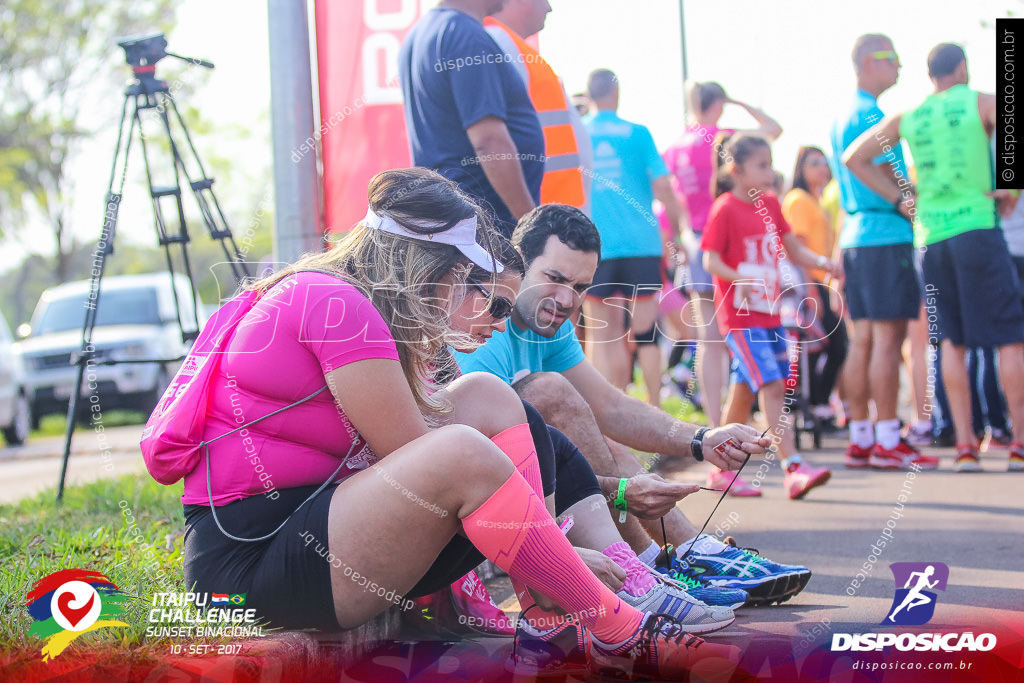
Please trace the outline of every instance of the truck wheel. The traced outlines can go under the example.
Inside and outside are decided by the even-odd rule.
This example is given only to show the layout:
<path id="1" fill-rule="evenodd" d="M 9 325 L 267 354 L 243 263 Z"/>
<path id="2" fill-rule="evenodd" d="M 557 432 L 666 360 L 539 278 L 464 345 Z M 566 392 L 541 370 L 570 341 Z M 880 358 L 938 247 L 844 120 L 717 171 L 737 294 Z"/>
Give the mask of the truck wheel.
<path id="1" fill-rule="evenodd" d="M 11 424 L 8 428 L 3 429 L 3 435 L 8 445 L 13 446 L 22 445 L 28 437 L 33 421 L 32 413 L 29 401 L 23 394 L 19 394 L 15 403 L 15 412 Z"/>

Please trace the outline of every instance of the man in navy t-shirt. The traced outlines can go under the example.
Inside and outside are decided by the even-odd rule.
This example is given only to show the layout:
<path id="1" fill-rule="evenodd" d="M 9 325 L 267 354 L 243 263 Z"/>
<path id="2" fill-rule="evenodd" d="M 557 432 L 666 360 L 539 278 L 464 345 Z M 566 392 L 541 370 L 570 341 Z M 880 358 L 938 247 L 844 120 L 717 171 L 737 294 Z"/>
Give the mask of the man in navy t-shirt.
<path id="1" fill-rule="evenodd" d="M 503 8 L 503 0 L 445 0 L 422 17 L 411 30 L 401 48 L 399 64 L 407 127 L 414 164 L 434 169 L 457 183 L 465 192 L 487 204 L 497 219 L 499 229 L 509 237 L 518 219 L 539 203 L 545 152 L 543 132 L 525 85 L 504 51 L 499 48 L 481 24 L 484 17 Z"/>

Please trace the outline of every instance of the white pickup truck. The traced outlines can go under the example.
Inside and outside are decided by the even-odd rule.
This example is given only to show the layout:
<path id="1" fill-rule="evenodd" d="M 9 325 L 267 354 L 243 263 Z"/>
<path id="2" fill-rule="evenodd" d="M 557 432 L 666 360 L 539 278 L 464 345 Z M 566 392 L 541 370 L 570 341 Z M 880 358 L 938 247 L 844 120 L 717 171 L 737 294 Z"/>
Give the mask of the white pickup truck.
<path id="1" fill-rule="evenodd" d="M 184 342 L 177 315 L 171 277 L 168 273 L 106 277 L 102 279 L 93 338 L 95 364 L 88 365 L 80 396 L 96 394 L 103 411 L 119 408 L 149 412 L 153 408 L 178 367 L 177 362 L 102 364 L 107 360 L 176 359 L 185 355 L 191 342 Z M 40 416 L 52 413 L 66 412 L 78 369 L 72 364 L 80 350 L 90 282 L 86 280 L 63 284 L 45 291 L 36 306 L 28 335 L 17 344 L 26 372 L 26 381 L 32 401 L 32 417 L 37 426 Z M 188 279 L 177 273 L 173 282 L 185 332 L 195 333 L 196 322 Z M 205 322 L 201 313 L 199 323 Z"/>

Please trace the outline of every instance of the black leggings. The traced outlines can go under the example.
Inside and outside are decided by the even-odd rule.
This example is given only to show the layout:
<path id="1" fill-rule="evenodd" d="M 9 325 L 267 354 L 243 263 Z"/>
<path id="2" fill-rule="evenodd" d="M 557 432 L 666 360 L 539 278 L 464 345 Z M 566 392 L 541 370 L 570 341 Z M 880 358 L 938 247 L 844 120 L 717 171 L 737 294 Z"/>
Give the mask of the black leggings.
<path id="1" fill-rule="evenodd" d="M 822 302 L 822 324 L 828 335 L 826 349 L 808 355 L 808 361 L 810 392 L 810 402 L 812 406 L 827 405 L 831 394 L 836 384 L 847 355 L 849 342 L 845 322 L 836 315 L 829 304 L 830 289 L 825 285 L 818 282 L 817 286 Z"/>

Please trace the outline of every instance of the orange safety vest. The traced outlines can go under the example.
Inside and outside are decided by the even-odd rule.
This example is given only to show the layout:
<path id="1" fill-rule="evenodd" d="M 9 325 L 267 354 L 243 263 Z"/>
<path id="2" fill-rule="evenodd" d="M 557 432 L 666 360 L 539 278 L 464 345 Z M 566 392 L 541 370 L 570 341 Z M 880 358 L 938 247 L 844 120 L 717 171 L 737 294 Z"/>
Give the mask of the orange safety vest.
<path id="1" fill-rule="evenodd" d="M 525 42 L 510 28 L 492 17 L 485 17 L 484 26 L 496 26 L 505 31 L 517 47 L 528 75 L 527 89 L 543 129 L 545 144 L 545 170 L 541 188 L 540 203 L 560 203 L 582 208 L 586 200 L 578 144 L 569 113 L 569 105 L 560 81 L 554 71 L 535 49 Z"/>

